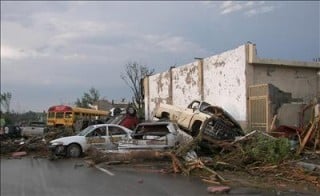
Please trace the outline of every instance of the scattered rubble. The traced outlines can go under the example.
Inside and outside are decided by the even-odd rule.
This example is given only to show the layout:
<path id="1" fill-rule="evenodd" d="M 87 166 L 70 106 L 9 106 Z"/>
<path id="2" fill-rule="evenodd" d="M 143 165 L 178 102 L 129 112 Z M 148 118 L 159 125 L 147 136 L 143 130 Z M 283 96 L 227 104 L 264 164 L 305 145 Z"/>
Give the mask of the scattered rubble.
<path id="1" fill-rule="evenodd" d="M 309 123 L 300 127 L 282 125 L 274 128 L 271 132 L 253 131 L 245 135 L 236 121 L 228 114 L 220 108 L 199 102 L 198 108 L 190 104 L 186 110 L 191 111 L 191 118 L 201 114 L 206 117 L 198 124 L 193 124 L 189 121 L 190 126 L 184 126 L 178 116 L 184 113 L 162 113 L 160 117 L 166 117 L 172 122 L 152 122 L 140 124 L 148 127 L 142 127 L 137 130 L 130 140 L 120 142 L 116 150 L 108 150 L 91 147 L 87 150 L 85 160 L 88 166 L 94 167 L 99 164 L 113 165 L 120 164 L 132 164 L 151 162 L 162 162 L 167 163 L 159 171 L 167 173 L 180 173 L 184 175 L 197 175 L 208 185 L 207 192 L 212 193 L 228 193 L 231 189 L 230 182 L 221 175 L 222 171 L 245 172 L 251 176 L 269 179 L 271 185 L 277 186 L 284 183 L 304 182 L 314 186 L 320 191 L 320 122 L 319 112 L 313 116 Z M 19 158 L 33 153 L 48 156 L 48 142 L 54 139 L 75 134 L 71 129 L 57 129 L 48 132 L 41 136 L 17 139 L 9 139 L 1 141 L 1 155 L 11 155 L 11 157 Z M 188 134 L 172 129 L 176 121 Z M 154 148 L 157 144 L 162 144 L 161 148 Z M 310 108 L 316 111 L 316 104 Z M 143 179 L 137 182 L 143 184 Z M 194 113 L 195 109 L 201 112 Z M 317 162 L 312 161 L 312 156 Z"/>
<path id="2" fill-rule="evenodd" d="M 73 129 L 55 129 L 48 132 L 46 133 L 42 136 L 37 135 L 29 137 L 22 137 L 18 139 L 13 139 L 9 138 L 1 141 L 1 156 L 10 156 L 11 153 L 14 153 L 23 151 L 27 153 L 27 154 L 32 153 L 30 154 L 46 157 L 50 154 L 48 152 L 47 142 L 56 138 L 74 134 L 72 130 Z"/>

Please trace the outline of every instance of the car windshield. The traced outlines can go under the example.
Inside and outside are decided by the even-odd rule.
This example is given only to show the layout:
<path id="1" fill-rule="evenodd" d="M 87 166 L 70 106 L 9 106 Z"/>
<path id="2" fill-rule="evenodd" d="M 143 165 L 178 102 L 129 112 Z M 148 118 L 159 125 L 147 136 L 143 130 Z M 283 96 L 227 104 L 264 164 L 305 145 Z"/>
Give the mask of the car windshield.
<path id="1" fill-rule="evenodd" d="M 90 131 L 91 133 L 91 130 L 95 127 L 92 125 L 90 126 L 88 126 L 88 127 L 84 129 L 76 135 L 80 136 L 84 136 L 88 134 Z"/>
<path id="2" fill-rule="evenodd" d="M 212 106 L 210 104 L 206 102 L 202 102 L 200 106 L 200 109 L 199 109 L 201 112 L 207 108 L 207 107 Z"/>

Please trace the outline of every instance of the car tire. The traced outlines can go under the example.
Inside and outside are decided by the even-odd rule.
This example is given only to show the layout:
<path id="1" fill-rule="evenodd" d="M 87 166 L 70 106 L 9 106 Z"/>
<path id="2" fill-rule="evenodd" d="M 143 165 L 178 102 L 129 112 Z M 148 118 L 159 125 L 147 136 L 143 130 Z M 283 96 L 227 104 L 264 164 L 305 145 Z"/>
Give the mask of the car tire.
<path id="1" fill-rule="evenodd" d="M 194 137 L 195 137 L 199 134 L 201 125 L 203 123 L 199 122 L 195 122 L 192 126 L 191 131 L 191 136 Z"/>
<path id="2" fill-rule="evenodd" d="M 169 113 L 164 113 L 160 116 L 162 117 L 158 120 L 161 122 L 166 122 L 171 120 L 169 119 L 170 117 Z"/>
<path id="3" fill-rule="evenodd" d="M 77 144 L 70 144 L 67 148 L 67 156 L 73 158 L 75 158 L 80 157 L 81 153 L 81 147 Z"/>

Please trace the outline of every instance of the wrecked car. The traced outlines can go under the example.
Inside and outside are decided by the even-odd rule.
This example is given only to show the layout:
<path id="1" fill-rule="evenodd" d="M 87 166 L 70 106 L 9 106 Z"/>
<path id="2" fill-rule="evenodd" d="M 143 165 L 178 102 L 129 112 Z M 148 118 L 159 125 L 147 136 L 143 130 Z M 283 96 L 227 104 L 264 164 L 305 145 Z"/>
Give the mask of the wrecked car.
<path id="1" fill-rule="evenodd" d="M 206 126 L 204 130 L 204 134 L 214 139 L 223 140 L 233 139 L 237 136 L 243 136 L 244 133 L 241 127 L 235 119 L 226 111 L 220 107 L 212 105 L 206 102 L 202 101 L 194 100 L 185 108 L 178 107 L 173 105 L 160 103 L 161 104 L 156 107 L 155 116 L 162 120 L 170 120 L 176 122 L 184 130 L 188 132 L 193 136 L 197 136 L 201 128 L 205 121 L 210 118 L 212 119 Z"/>
<path id="2" fill-rule="evenodd" d="M 130 129 L 134 129 L 137 125 L 139 121 L 139 120 L 137 117 L 137 112 L 135 108 L 131 106 L 128 106 L 125 111 L 126 112 L 121 112 L 121 110 L 122 109 L 118 108 L 120 111 L 116 112 L 114 112 L 115 110 L 112 111 L 113 115 L 106 123 L 111 124 L 117 124 L 125 127 Z"/>
<path id="3" fill-rule="evenodd" d="M 160 150 L 172 148 L 186 143 L 192 141 L 193 138 L 189 135 L 181 130 L 179 128 L 176 123 L 168 122 L 146 122 L 138 124 L 132 134 L 132 139 L 126 140 L 120 142 L 118 148 L 121 149 L 133 150 L 134 149 L 162 149 Z"/>
<path id="4" fill-rule="evenodd" d="M 116 148 L 118 141 L 126 139 L 130 139 L 131 137 L 132 130 L 119 125 L 111 124 L 99 124 L 97 125 L 93 125 L 89 126 L 80 132 L 76 135 L 72 136 L 64 137 L 50 141 L 49 144 L 49 148 L 53 155 L 61 155 L 71 157 L 79 157 L 83 153 L 90 147 L 100 148 L 107 149 L 112 149 Z"/>

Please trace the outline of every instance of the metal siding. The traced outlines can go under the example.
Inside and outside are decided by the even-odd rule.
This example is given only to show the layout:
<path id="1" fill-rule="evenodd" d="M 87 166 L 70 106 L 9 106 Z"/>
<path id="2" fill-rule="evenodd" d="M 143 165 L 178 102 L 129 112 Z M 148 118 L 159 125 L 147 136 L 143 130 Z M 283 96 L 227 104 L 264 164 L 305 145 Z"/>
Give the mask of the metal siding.
<path id="1" fill-rule="evenodd" d="M 262 85 L 254 85 L 249 87 L 249 126 L 251 130 L 254 130 L 269 131 L 271 117 L 269 97 L 269 86 L 268 84 L 264 84 Z"/>

